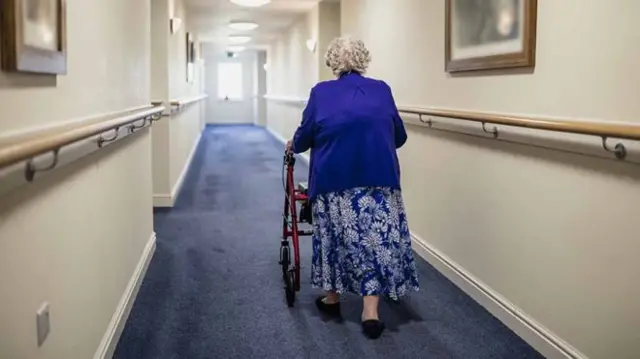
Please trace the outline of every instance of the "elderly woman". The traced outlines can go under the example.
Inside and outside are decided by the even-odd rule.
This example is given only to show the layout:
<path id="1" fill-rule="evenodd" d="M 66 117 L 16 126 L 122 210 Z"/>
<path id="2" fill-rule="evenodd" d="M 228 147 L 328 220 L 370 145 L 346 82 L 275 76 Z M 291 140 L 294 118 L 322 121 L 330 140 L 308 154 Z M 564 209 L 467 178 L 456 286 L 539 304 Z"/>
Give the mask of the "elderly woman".
<path id="1" fill-rule="evenodd" d="M 378 311 L 379 296 L 386 296 L 395 299 L 419 288 L 416 266 L 414 261 L 409 230 L 400 189 L 400 170 L 396 150 L 406 142 L 407 136 L 390 88 L 385 82 L 363 76 L 370 62 L 370 54 L 361 41 L 349 38 L 337 38 L 331 43 L 325 56 L 327 66 L 331 68 L 337 79 L 319 83 L 311 91 L 301 122 L 287 148 L 297 154 L 311 149 L 309 181 L 309 193 L 312 203 L 314 230 L 311 284 L 328 292 L 315 301 L 320 311 L 331 316 L 340 317 L 340 295 L 349 292 L 363 296 L 362 327 L 365 335 L 373 339 L 378 338 L 384 330 L 384 324 L 379 320 Z"/>

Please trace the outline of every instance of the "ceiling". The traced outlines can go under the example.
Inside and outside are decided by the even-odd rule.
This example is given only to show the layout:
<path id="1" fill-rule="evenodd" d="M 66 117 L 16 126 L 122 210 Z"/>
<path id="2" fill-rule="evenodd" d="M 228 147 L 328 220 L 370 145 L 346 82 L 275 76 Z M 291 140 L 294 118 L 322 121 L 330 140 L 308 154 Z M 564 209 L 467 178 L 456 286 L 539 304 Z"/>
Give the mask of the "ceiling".
<path id="1" fill-rule="evenodd" d="M 320 0 L 272 0 L 269 4 L 257 8 L 243 7 L 232 3 L 228 0 L 186 0 L 190 26 L 194 32 L 198 34 L 201 41 L 212 42 L 223 45 L 231 45 L 228 41 L 228 35 L 248 35 L 253 38 L 246 46 L 250 48 L 263 48 L 272 40 L 281 34 L 305 13 L 314 7 Z M 250 21 L 255 22 L 260 26 L 256 29 L 251 31 L 238 31 L 230 29 L 227 25 L 232 21 Z"/>

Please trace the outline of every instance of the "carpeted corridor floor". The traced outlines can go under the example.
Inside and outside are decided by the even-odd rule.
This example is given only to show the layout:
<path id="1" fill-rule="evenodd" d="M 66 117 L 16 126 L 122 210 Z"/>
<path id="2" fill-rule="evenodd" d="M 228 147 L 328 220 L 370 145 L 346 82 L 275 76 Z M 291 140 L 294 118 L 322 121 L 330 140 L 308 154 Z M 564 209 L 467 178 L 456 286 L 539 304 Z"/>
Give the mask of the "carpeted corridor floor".
<path id="1" fill-rule="evenodd" d="M 318 292 L 310 288 L 308 280 L 311 251 L 310 238 L 302 238 L 303 286 L 294 309 L 286 306 L 281 274 L 278 264 L 283 199 L 282 174 L 282 145 L 262 128 L 250 126 L 209 126 L 205 130 L 175 208 L 155 211 L 155 229 L 157 233 L 157 248 L 115 353 L 115 359 L 179 359 L 280 358 L 284 359 L 321 358 L 363 358 L 504 359 L 543 358 L 539 354 L 419 257 L 421 291 L 397 304 L 382 302 L 381 315 L 389 328 L 378 341 L 366 340 L 360 332 L 360 305 L 357 297 L 348 297 L 343 305 L 344 323 L 325 322 L 316 310 L 313 301 Z M 302 161 L 297 161 L 296 174 L 302 181 L 308 169 Z"/>

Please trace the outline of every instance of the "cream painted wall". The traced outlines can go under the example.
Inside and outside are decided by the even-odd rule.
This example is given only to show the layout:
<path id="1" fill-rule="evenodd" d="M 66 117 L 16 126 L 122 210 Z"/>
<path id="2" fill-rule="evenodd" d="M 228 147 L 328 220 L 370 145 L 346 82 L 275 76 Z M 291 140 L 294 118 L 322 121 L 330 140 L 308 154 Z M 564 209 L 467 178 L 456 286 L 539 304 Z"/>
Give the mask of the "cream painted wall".
<path id="1" fill-rule="evenodd" d="M 267 53 L 268 70 L 267 75 L 267 93 L 298 98 L 307 98 L 312 87 L 319 81 L 320 69 L 319 63 L 324 63 L 323 56 L 328 42 L 326 38 L 329 32 L 323 27 L 320 15 L 329 11 L 319 8 L 324 5 L 321 3 L 308 13 L 304 15 L 287 30 L 283 36 L 275 40 L 271 45 Z M 267 101 L 267 128 L 285 139 L 290 139 L 300 121 L 302 108 L 300 104 L 294 104 L 271 101 Z M 308 39 L 316 40 L 317 44 L 315 51 L 311 52 L 307 47 L 306 43 Z M 339 23 L 339 15 L 334 14 L 337 19 L 333 19 L 333 23 Z"/>
<path id="2" fill-rule="evenodd" d="M 266 51 L 256 51 L 256 60 L 253 67 L 254 71 L 254 116 L 255 118 L 254 123 L 257 125 L 266 127 L 266 102 L 264 98 L 267 88 L 267 74 L 265 69 L 266 59 Z"/>
<path id="3" fill-rule="evenodd" d="M 438 251 L 477 280 L 590 359 L 634 359 L 640 351 L 640 287 L 637 283 L 640 224 L 630 219 L 640 201 L 640 168 L 634 165 L 523 145 L 408 126 L 409 142 L 400 152 L 404 195 L 413 232 L 430 248 Z M 640 74 L 631 70 L 640 56 L 636 26 L 636 14 L 640 13 L 640 2 L 619 0 L 615 6 L 595 0 L 539 1 L 537 66 L 535 72 L 451 77 L 444 72 L 444 1 L 404 0 L 393 3 L 351 0 L 341 3 L 342 32 L 363 38 L 374 58 L 368 75 L 388 81 L 399 104 L 612 121 L 639 122 L 640 103 L 632 98 L 640 89 Z M 293 75 L 284 69 L 302 67 L 287 62 L 282 56 L 301 47 L 302 43 L 288 45 L 287 40 L 274 43 L 269 61 L 275 69 L 269 72 L 271 94 L 306 97 L 299 85 L 286 87 Z M 283 105 L 269 102 L 268 125 L 287 139 L 298 124 L 301 108 L 293 108 L 283 117 Z M 546 345 L 535 343 L 551 357 L 560 357 Z"/>
<path id="4" fill-rule="evenodd" d="M 194 82 L 187 82 L 186 47 L 186 34 L 190 29 L 188 14 L 183 0 L 152 0 L 152 48 L 154 64 L 152 70 L 154 77 L 152 81 L 153 94 L 159 96 L 153 99 L 164 101 L 167 105 L 170 101 L 188 98 L 201 93 L 202 61 L 197 61 L 194 70 Z M 153 140 L 153 162 L 154 206 L 172 206 L 176 199 L 202 130 L 202 116 L 207 115 L 203 111 L 204 101 L 200 101 L 167 115 L 168 120 L 154 127 Z M 169 21 L 171 17 L 182 18 L 182 27 L 174 34 L 170 34 Z M 199 58 L 199 48 L 196 34 L 192 32 L 196 46 L 196 58 Z"/>
<path id="5" fill-rule="evenodd" d="M 151 138 L 147 130 L 112 145 L 0 198 L 0 326 L 0 357 L 10 359 L 92 359 L 105 334 L 153 231 L 151 207 Z M 40 76 L 0 74 L 0 106 L 4 110 L 0 121 L 0 134 L 33 129 L 148 104 L 150 76 L 150 1 L 108 0 L 68 1 L 68 74 L 56 78 Z M 38 348 L 36 342 L 36 312 L 43 302 L 51 303 L 51 333 L 42 347 Z"/>
<path id="6" fill-rule="evenodd" d="M 187 170 L 201 134 L 201 106 L 205 106 L 203 100 L 194 104 L 189 105 L 180 111 L 172 115 L 170 119 L 171 128 L 170 145 L 171 158 L 170 182 L 175 197 Z M 200 48 L 196 34 L 192 32 L 188 16 L 186 12 L 184 0 L 174 0 L 175 5 L 174 12 L 175 16 L 182 18 L 184 26 L 176 34 L 170 35 L 169 45 L 170 83 L 169 91 L 171 99 L 178 99 L 200 94 L 200 86 L 202 80 L 200 70 L 202 65 L 198 60 L 194 65 L 194 82 L 187 82 L 186 75 L 187 70 L 186 59 L 186 31 L 190 31 L 194 35 L 196 58 L 200 57 L 199 50 Z"/>
<path id="7" fill-rule="evenodd" d="M 165 0 L 151 0 L 151 70 L 150 89 L 152 100 L 164 102 L 165 107 L 169 107 L 170 98 L 169 89 L 169 40 L 170 32 L 167 25 L 168 20 L 171 16 L 169 2 Z M 171 186 L 170 177 L 170 165 L 169 161 L 170 155 L 169 142 L 171 121 L 158 121 L 152 129 L 152 150 L 153 190 L 154 196 L 159 193 L 163 193 L 170 197 Z"/>
<path id="8" fill-rule="evenodd" d="M 323 81 L 334 79 L 335 76 L 329 67 L 326 65 L 324 57 L 330 43 L 333 40 L 341 34 L 341 29 L 340 2 L 325 2 L 327 1 L 318 3 L 318 17 L 317 34 L 318 44 L 316 52 L 317 62 L 318 80 Z"/>

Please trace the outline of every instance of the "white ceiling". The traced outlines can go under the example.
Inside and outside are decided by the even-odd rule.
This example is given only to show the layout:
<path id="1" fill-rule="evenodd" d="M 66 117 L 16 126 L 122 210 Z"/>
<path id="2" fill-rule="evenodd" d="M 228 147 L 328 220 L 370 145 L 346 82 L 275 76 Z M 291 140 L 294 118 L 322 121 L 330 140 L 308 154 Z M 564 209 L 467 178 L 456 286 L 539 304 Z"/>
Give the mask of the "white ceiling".
<path id="1" fill-rule="evenodd" d="M 320 0 L 273 0 L 268 4 L 259 8 L 242 7 L 234 4 L 227 0 L 186 0 L 189 22 L 193 32 L 197 33 L 201 41 L 212 42 L 223 45 L 231 45 L 226 38 L 231 35 L 248 35 L 252 37 L 252 41 L 245 46 L 249 47 L 263 48 L 273 39 L 282 33 L 305 13 L 314 7 Z M 260 24 L 257 29 L 250 31 L 237 31 L 230 29 L 227 25 L 232 21 L 251 21 Z"/>

